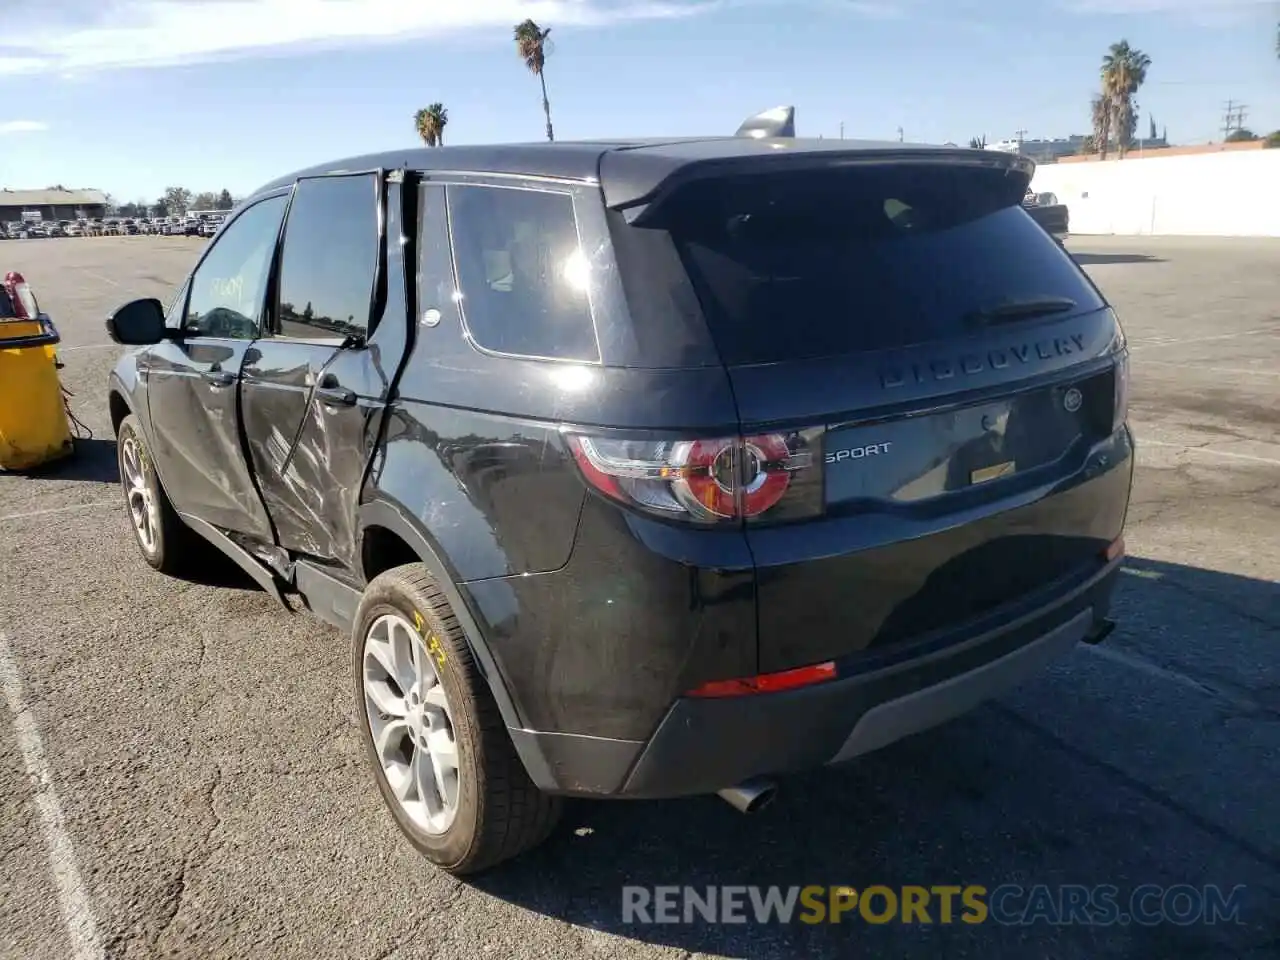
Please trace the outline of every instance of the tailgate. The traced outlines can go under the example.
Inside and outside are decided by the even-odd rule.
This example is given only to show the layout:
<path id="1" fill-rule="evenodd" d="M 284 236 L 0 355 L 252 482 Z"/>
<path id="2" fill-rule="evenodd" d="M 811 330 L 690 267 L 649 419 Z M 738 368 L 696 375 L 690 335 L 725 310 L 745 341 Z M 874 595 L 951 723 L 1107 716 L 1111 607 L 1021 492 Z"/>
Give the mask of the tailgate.
<path id="1" fill-rule="evenodd" d="M 729 370 L 749 434 L 764 429 L 766 407 L 740 398 L 785 393 L 793 398 L 791 412 L 813 424 L 816 411 L 799 408 L 824 402 L 844 410 L 902 394 L 907 400 L 864 418 L 828 420 L 822 433 L 823 516 L 806 523 L 748 525 L 747 536 L 756 563 L 760 671 L 771 672 L 862 652 L 910 645 L 936 631 L 957 627 L 1034 592 L 1098 569 L 1101 553 L 1120 534 L 1127 508 L 1131 469 L 1124 433 L 1115 433 L 1117 367 L 1104 353 L 1112 318 L 1105 312 L 1052 326 L 1091 350 L 1040 360 L 1029 378 L 993 388 L 1007 370 L 968 368 L 977 388 L 947 395 L 940 388 L 959 376 L 928 360 L 929 349 L 908 352 L 907 370 L 938 369 L 943 380 L 901 376 L 901 362 L 877 365 L 872 360 L 845 364 L 845 377 L 836 380 L 837 360 L 815 361 Z M 991 341 L 971 356 L 1002 357 L 1023 347 L 1015 341 Z M 782 380 L 828 386 L 812 393 L 781 389 Z"/>

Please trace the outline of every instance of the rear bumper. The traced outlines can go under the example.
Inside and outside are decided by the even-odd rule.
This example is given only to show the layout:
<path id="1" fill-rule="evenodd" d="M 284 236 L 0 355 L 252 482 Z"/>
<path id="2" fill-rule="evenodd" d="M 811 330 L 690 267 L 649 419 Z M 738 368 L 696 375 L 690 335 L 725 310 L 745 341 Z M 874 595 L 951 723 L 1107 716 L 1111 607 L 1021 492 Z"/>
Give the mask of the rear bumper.
<path id="1" fill-rule="evenodd" d="M 785 774 L 846 761 L 946 721 L 1003 692 L 1070 651 L 1106 617 L 1121 560 L 1117 559 L 1055 586 L 1053 598 L 1028 597 L 1018 610 L 1005 609 L 974 623 L 948 645 L 875 668 L 841 670 L 839 680 L 793 691 L 722 699 L 679 698 L 673 703 L 651 738 L 643 743 L 513 730 L 522 754 L 546 759 L 529 772 L 541 788 L 554 792 L 634 798 L 661 798 L 714 792 L 754 777 Z"/>

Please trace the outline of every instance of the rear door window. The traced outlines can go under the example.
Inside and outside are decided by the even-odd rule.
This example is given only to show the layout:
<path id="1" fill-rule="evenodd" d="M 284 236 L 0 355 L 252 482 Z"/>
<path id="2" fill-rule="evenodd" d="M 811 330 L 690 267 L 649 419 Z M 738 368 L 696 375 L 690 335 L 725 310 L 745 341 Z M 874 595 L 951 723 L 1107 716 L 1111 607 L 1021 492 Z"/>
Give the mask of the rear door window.
<path id="1" fill-rule="evenodd" d="M 372 174 L 323 177 L 298 181 L 286 224 L 279 279 L 279 315 L 277 336 L 294 339 L 327 340 L 367 334 L 379 253 L 377 178 Z"/>
<path id="2" fill-rule="evenodd" d="M 463 316 L 469 336 L 480 349 L 525 357 L 593 362 L 600 359 L 588 294 L 587 263 L 580 246 L 572 198 L 568 193 L 502 187 L 447 186 L 449 222 Z"/>
<path id="3" fill-rule="evenodd" d="M 730 365 L 791 360 L 895 348 L 972 333 L 965 316 L 1012 299 L 1068 298 L 1076 305 L 1066 316 L 1102 308 L 1104 302 L 1073 262 L 1009 195 L 1003 172 L 973 167 L 901 164 L 830 171 L 746 176 L 690 184 L 682 197 L 672 199 L 665 223 L 698 295 L 722 359 Z"/>

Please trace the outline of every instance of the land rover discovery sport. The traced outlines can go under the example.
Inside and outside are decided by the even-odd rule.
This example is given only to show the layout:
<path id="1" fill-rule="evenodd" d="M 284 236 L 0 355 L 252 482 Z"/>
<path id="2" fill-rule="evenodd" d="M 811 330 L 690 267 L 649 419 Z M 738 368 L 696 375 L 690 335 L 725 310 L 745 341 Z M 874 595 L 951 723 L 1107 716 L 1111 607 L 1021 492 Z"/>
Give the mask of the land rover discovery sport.
<path id="1" fill-rule="evenodd" d="M 1126 340 L 1106 298 L 1021 206 L 1033 168 L 1025 158 L 989 151 L 769 136 L 441 148 L 359 156 L 289 175 L 264 186 L 232 213 L 171 302 L 133 301 L 107 321 L 114 339 L 133 346 L 111 374 L 109 391 L 127 510 L 142 556 L 159 571 L 199 568 L 203 548 L 220 548 L 277 598 L 288 592 L 350 636 L 353 705 L 375 780 L 398 826 L 433 862 L 462 875 L 519 854 L 548 836 L 563 796 L 653 798 L 716 792 L 750 810 L 789 772 L 849 760 L 961 713 L 1106 630 L 1132 476 Z"/>

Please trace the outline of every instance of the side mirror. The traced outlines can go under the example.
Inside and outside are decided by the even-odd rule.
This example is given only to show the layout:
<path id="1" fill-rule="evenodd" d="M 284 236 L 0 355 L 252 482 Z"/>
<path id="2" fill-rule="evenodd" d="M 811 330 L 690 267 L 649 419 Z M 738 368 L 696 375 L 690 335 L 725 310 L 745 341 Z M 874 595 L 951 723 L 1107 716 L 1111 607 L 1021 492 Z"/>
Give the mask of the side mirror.
<path id="1" fill-rule="evenodd" d="M 167 338 L 163 305 L 159 300 L 154 298 L 134 300 L 117 309 L 106 321 L 107 333 L 114 342 L 124 345 L 136 346 L 156 344 Z"/>

